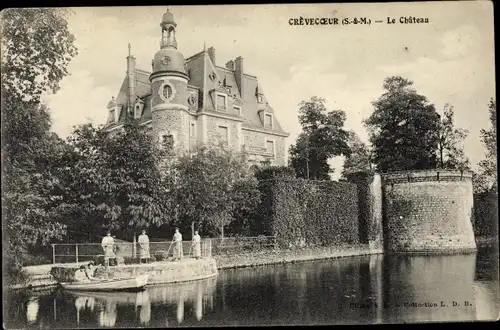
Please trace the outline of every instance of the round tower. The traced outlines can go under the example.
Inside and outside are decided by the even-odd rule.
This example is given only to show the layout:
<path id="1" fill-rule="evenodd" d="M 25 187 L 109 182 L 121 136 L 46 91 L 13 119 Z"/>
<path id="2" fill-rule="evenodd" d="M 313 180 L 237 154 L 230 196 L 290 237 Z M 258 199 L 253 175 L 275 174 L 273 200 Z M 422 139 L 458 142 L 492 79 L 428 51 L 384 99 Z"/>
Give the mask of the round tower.
<path id="1" fill-rule="evenodd" d="M 176 31 L 177 25 L 172 14 L 167 10 L 160 23 L 162 35 L 160 45 L 160 49 L 155 55 L 152 63 L 153 71 L 149 78 L 151 82 L 152 90 L 152 130 L 153 135 L 161 145 L 165 145 L 172 144 L 175 149 L 188 149 L 188 144 L 189 120 L 188 115 L 187 92 L 188 76 L 185 69 L 185 60 L 183 54 L 177 50 Z"/>
<path id="2" fill-rule="evenodd" d="M 383 174 L 384 206 L 385 210 L 384 223 L 384 239 L 388 252 L 472 252 L 476 250 L 475 240 L 471 221 L 473 204 L 472 177 L 470 172 L 447 170 L 429 170 L 425 171 L 396 172 Z"/>

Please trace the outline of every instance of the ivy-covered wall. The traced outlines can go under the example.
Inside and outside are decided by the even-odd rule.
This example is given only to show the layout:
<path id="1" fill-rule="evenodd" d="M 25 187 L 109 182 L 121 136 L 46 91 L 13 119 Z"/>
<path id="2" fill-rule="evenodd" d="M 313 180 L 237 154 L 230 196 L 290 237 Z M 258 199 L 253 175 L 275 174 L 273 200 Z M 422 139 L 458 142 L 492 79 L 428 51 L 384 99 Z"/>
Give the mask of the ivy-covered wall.
<path id="1" fill-rule="evenodd" d="M 473 217 L 474 233 L 476 237 L 495 237 L 498 233 L 498 195 L 494 193 L 473 194 L 474 202 Z"/>
<path id="2" fill-rule="evenodd" d="M 259 224 L 263 234 L 271 235 L 276 234 L 278 245 L 284 248 L 290 247 L 355 245 L 359 244 L 358 217 L 358 189 L 355 184 L 329 181 L 310 181 L 283 176 L 260 180 L 261 200 L 259 216 Z"/>

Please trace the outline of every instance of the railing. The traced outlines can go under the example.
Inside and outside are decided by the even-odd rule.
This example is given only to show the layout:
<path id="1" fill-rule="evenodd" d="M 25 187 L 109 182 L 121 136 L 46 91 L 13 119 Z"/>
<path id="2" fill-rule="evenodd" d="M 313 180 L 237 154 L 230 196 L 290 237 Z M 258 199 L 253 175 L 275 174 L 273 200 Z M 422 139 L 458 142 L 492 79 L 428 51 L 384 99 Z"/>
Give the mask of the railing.
<path id="1" fill-rule="evenodd" d="M 238 237 L 216 238 L 201 239 L 201 257 L 212 257 L 212 255 L 237 254 L 245 253 L 252 251 L 267 250 L 277 248 L 276 236 L 259 236 L 255 237 Z M 72 244 L 52 244 L 52 260 L 54 264 L 59 263 L 79 263 L 104 258 L 104 252 L 101 243 L 74 243 Z M 129 243 L 115 242 L 114 247 L 116 258 L 123 258 L 125 264 L 132 264 L 141 262 L 139 259 L 141 251 L 139 243 Z M 149 242 L 149 251 L 151 260 L 161 261 L 174 257 L 175 245 L 170 241 L 163 242 Z M 193 257 L 194 253 L 191 241 L 183 241 L 183 257 L 188 258 Z"/>
<path id="2" fill-rule="evenodd" d="M 74 243 L 70 244 L 52 244 L 52 259 L 53 263 L 76 263 L 85 262 L 99 258 L 104 258 L 104 252 L 101 243 Z M 139 263 L 141 251 L 139 243 L 129 243 L 115 242 L 114 247 L 116 258 L 122 258 L 126 264 L 135 263 Z M 176 247 L 170 240 L 163 242 L 149 242 L 149 252 L 151 259 L 159 261 L 167 259 L 174 256 L 174 252 Z M 201 257 L 212 257 L 212 244 L 211 239 L 201 239 Z M 182 241 L 183 251 L 183 257 L 193 257 L 194 253 L 191 241 Z"/>

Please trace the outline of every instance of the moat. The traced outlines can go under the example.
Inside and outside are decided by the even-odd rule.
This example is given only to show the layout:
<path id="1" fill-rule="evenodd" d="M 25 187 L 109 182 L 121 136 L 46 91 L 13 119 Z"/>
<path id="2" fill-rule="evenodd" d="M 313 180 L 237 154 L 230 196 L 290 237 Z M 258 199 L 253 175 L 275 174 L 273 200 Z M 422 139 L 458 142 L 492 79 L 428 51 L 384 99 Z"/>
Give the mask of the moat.
<path id="1" fill-rule="evenodd" d="M 500 309 L 498 251 L 480 249 L 477 254 L 440 256 L 400 255 L 378 255 L 229 270 L 222 270 L 216 278 L 180 284 L 152 286 L 140 293 L 85 293 L 73 294 L 57 289 L 40 292 L 24 292 L 8 293 L 4 305 L 4 320 L 6 328 L 73 328 L 201 326 L 242 325 L 391 323 L 434 321 L 487 320 L 497 318 Z"/>

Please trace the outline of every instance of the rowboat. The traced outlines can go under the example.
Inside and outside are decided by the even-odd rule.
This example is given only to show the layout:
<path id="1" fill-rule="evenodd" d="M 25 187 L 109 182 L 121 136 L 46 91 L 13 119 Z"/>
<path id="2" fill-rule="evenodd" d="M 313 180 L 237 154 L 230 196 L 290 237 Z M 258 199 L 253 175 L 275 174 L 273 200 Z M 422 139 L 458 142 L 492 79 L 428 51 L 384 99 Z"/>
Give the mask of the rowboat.
<path id="1" fill-rule="evenodd" d="M 104 279 L 94 280 L 87 282 L 65 282 L 60 284 L 63 288 L 67 290 L 84 291 L 139 291 L 145 288 L 146 284 L 147 286 L 148 275 L 142 275 L 130 278 L 110 279 Z"/>

